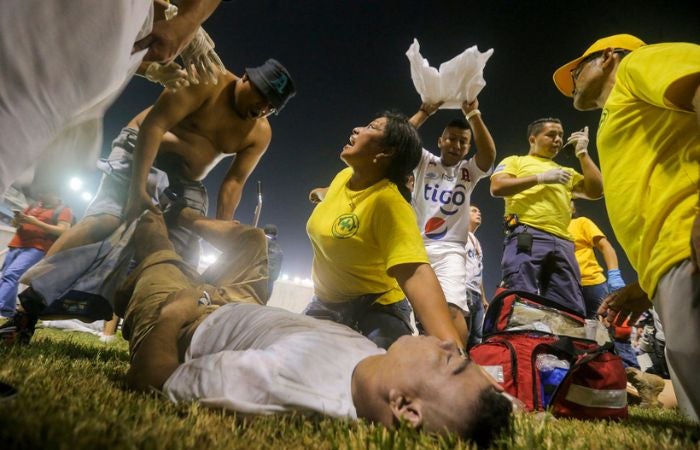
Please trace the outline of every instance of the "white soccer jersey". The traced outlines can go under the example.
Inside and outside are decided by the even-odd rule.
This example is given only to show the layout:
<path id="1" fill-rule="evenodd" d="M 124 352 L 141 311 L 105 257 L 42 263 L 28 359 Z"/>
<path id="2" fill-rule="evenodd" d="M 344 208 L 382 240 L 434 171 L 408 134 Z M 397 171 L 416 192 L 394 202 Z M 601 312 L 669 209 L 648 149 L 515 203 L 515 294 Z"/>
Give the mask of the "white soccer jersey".
<path id="1" fill-rule="evenodd" d="M 466 244 L 470 221 L 470 196 L 478 180 L 492 173 L 490 168 L 486 173 L 478 167 L 474 158 L 463 160 L 451 167 L 443 167 L 439 157 L 434 155 L 427 150 L 423 148 L 421 160 L 415 171 L 415 187 L 413 193 L 412 203 L 416 213 L 419 227 L 426 245 L 437 242 L 450 242 Z"/>

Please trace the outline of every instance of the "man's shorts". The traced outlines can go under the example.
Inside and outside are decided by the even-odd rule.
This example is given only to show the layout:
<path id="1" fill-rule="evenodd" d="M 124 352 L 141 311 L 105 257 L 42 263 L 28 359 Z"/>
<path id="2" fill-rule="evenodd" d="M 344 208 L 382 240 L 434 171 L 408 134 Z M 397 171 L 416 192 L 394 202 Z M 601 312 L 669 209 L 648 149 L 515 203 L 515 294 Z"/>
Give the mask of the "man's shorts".
<path id="1" fill-rule="evenodd" d="M 86 209 L 85 216 L 107 214 L 122 218 L 128 195 L 131 178 L 133 154 L 137 141 L 138 131 L 128 127 L 123 129 L 112 144 L 112 151 L 108 157 L 99 161 L 96 166 L 104 173 L 95 197 Z M 148 177 L 147 189 L 154 203 L 163 207 L 171 201 L 166 192 L 175 193 L 187 207 L 193 208 L 205 217 L 208 209 L 208 197 L 206 189 L 201 182 L 186 180 L 179 176 L 172 166 L 160 168 L 157 160 L 155 166 L 151 168 Z M 169 229 L 169 236 L 179 254 L 189 263 L 196 267 L 199 261 L 200 248 L 199 237 L 183 227 L 172 225 Z"/>

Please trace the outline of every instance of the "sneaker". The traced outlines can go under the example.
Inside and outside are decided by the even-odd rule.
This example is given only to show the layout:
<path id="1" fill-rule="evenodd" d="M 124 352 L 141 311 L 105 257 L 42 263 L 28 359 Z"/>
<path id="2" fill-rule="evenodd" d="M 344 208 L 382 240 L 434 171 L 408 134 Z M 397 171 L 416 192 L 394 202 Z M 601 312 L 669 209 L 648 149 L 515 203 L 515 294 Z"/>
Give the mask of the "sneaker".
<path id="1" fill-rule="evenodd" d="M 37 316 L 26 312 L 17 312 L 12 318 L 0 326 L 0 341 L 7 345 L 13 345 L 15 344 L 28 345 L 34 333 L 38 318 Z"/>
<path id="2" fill-rule="evenodd" d="M 663 391 L 665 384 L 664 380 L 659 376 L 643 372 L 638 369 L 631 367 L 625 369 L 628 381 L 637 389 L 641 400 L 640 407 L 645 408 L 651 408 L 662 407 L 661 403 L 658 399 L 659 394 Z"/>

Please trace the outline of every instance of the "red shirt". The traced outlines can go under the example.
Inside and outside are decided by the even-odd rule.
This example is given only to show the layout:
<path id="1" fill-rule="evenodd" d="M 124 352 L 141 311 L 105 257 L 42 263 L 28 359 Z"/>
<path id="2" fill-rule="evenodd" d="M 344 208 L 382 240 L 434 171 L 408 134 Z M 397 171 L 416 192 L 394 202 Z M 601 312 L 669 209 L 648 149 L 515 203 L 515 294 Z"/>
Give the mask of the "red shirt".
<path id="1" fill-rule="evenodd" d="M 50 234 L 39 227 L 31 224 L 23 224 L 18 227 L 15 235 L 8 245 L 8 247 L 17 248 L 36 248 L 45 252 L 49 249 L 58 236 Z M 42 222 L 52 225 L 57 225 L 52 222 L 52 218 L 55 208 L 47 209 L 39 205 L 33 205 L 25 209 L 24 214 L 35 217 Z M 66 222 L 70 223 L 72 219 L 72 211 L 67 207 L 64 206 L 58 217 L 58 222 Z M 59 208 L 64 205 L 58 205 Z"/>

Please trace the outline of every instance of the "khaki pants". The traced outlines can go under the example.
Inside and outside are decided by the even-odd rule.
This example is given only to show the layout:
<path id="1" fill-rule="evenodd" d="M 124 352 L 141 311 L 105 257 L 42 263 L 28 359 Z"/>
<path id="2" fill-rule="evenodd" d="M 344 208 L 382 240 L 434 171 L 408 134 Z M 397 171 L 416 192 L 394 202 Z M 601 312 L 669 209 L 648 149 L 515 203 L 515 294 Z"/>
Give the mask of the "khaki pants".
<path id="1" fill-rule="evenodd" d="M 169 247 L 158 251 L 145 258 L 126 280 L 115 300 L 115 311 L 125 319 L 122 330 L 124 338 L 128 340 L 130 345 L 130 353 L 132 357 L 142 341 L 154 327 L 159 318 L 162 307 L 178 295 L 186 295 L 196 299 L 202 297 L 204 290 L 209 294 L 212 304 L 195 323 L 190 323 L 182 331 L 178 342 L 181 348 L 186 348 L 198 324 L 219 305 L 231 302 L 242 302 L 264 304 L 267 299 L 267 283 L 268 275 L 266 238 L 262 230 L 245 226 L 241 226 L 232 233 L 226 249 L 217 262 L 201 276 L 191 268 L 174 252 L 170 243 L 166 241 Z"/>

